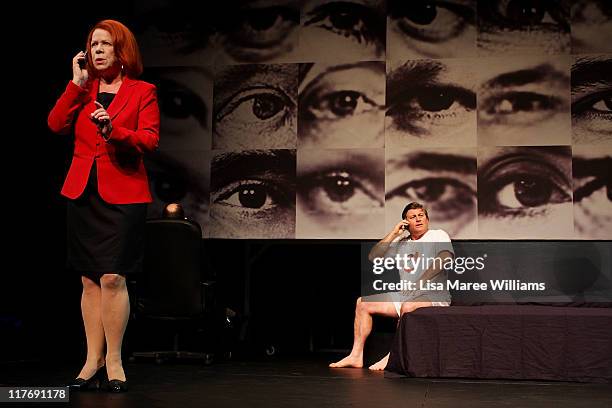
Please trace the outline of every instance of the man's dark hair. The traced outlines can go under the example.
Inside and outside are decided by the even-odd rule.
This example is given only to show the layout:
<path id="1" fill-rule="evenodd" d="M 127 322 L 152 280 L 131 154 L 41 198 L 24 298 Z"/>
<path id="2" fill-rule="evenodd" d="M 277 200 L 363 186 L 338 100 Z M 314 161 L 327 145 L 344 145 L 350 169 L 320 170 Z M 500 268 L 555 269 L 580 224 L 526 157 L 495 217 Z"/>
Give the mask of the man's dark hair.
<path id="1" fill-rule="evenodd" d="M 425 214 L 427 219 L 429 220 L 427 209 L 421 204 L 416 202 L 411 202 L 406 206 L 402 212 L 402 219 L 405 219 L 406 215 L 409 210 L 416 209 L 421 209 L 423 210 Z"/>

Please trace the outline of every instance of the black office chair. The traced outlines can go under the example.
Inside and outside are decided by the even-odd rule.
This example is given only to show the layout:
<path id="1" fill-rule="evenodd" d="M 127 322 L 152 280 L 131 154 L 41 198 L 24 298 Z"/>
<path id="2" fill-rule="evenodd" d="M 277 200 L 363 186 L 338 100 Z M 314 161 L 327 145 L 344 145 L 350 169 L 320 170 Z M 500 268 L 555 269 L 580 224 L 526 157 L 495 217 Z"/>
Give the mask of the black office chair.
<path id="1" fill-rule="evenodd" d="M 133 317 L 137 324 L 146 321 L 155 323 L 157 330 L 169 325 L 175 329 L 172 350 L 162 351 L 133 352 L 129 359 L 133 361 L 139 357 L 153 358 L 159 363 L 171 358 L 203 360 L 207 364 L 212 362 L 213 354 L 201 351 L 193 352 L 179 350 L 179 331 L 186 328 L 202 332 L 210 321 L 209 317 L 213 307 L 211 303 L 213 281 L 202 281 L 201 242 L 201 228 L 197 223 L 183 219 L 153 219 L 146 222 L 145 251 L 142 276 L 137 283 L 136 307 Z"/>

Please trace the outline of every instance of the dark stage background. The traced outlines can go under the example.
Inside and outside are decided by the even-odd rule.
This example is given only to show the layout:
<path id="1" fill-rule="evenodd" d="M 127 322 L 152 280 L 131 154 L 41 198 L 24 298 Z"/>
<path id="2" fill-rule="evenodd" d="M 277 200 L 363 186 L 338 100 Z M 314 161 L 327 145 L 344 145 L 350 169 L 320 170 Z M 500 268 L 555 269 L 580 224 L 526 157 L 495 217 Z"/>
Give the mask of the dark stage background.
<path id="1" fill-rule="evenodd" d="M 358 274 L 360 243 L 357 239 L 381 237 L 398 219 L 404 201 L 424 201 L 432 211 L 432 226 L 449 230 L 452 238 L 610 239 L 612 231 L 610 196 L 611 115 L 610 41 L 610 7 L 603 1 L 573 2 L 549 2 L 541 16 L 530 16 L 537 29 L 527 30 L 498 16 L 482 2 L 458 1 L 438 9 L 439 26 L 412 19 L 379 1 L 359 2 L 357 20 L 335 9 L 336 17 L 308 15 L 325 2 L 277 2 L 281 7 L 274 17 L 289 42 L 274 53 L 240 52 L 230 41 L 245 45 L 251 33 L 238 31 L 249 21 L 234 1 L 226 10 L 212 9 L 216 2 L 180 3 L 108 1 L 99 6 L 77 3 L 21 5 L 7 15 L 4 82 L 5 194 L 5 244 L 0 315 L 1 360 L 38 359 L 80 359 L 85 347 L 79 308 L 80 278 L 65 270 L 65 202 L 59 193 L 71 156 L 71 140 L 51 134 L 46 125 L 47 114 L 70 78 L 70 60 L 82 47 L 89 28 L 101 18 L 116 18 L 139 30 L 148 79 L 158 84 L 161 94 L 176 102 L 176 83 L 189 85 L 177 95 L 198 94 L 208 104 L 199 123 L 206 123 L 206 130 L 196 128 L 193 117 L 178 121 L 164 113 L 161 153 L 149 162 L 153 178 L 192 174 L 177 194 L 157 194 L 150 216 L 157 215 L 164 201 L 179 198 L 204 230 L 205 275 L 219 280 L 225 305 L 252 319 L 248 345 L 277 344 L 285 353 L 351 346 L 353 304 L 360 291 Z M 249 208 L 262 209 L 234 194 L 210 165 L 229 152 L 239 156 L 256 149 L 280 152 L 281 186 L 268 187 L 274 211 L 265 229 L 242 218 L 244 211 L 224 212 L 223 199 Z M 232 89 L 254 71 L 268 79 L 254 88 L 274 85 L 264 96 L 245 95 L 258 109 L 230 109 L 217 97 L 244 91 Z M 581 72 L 591 81 L 574 88 L 572 72 L 582 62 L 602 62 L 596 70 Z M 398 162 L 407 157 L 415 164 L 433 161 L 442 167 L 422 167 L 412 172 L 394 172 Z M 535 166 L 526 169 L 518 160 L 498 176 L 496 158 L 525 157 Z M 277 124 L 253 124 L 244 119 L 245 112 L 262 116 L 284 114 Z M 520 182 L 532 194 L 529 209 L 514 194 Z M 243 185 L 257 173 L 237 175 L 229 182 Z M 413 47 L 397 39 L 397 32 L 411 33 Z M 245 138 L 241 127 L 260 132 L 265 136 Z M 209 39 L 186 50 L 184 40 Z M 184 167 L 178 174 L 168 170 L 167 163 Z M 522 74 L 504 77 L 506 66 Z M 240 114 L 232 121 L 223 121 L 232 111 Z M 424 89 L 413 87 L 419 81 L 430 81 Z M 269 28 L 269 16 L 256 21 Z M 337 133 L 339 142 L 324 138 Z M 499 1 L 506 8 L 517 2 Z M 333 190 L 339 183 L 350 188 Z M 215 21 L 219 30 L 208 30 Z M 252 263 L 248 259 L 263 250 Z"/>

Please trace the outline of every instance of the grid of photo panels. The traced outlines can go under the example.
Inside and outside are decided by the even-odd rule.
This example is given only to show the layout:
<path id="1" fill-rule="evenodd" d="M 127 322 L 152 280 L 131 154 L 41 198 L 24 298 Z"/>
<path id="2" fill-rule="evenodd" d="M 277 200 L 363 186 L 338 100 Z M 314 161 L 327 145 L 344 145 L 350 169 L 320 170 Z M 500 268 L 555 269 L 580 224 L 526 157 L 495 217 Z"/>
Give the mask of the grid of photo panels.
<path id="1" fill-rule="evenodd" d="M 157 85 L 162 116 L 160 150 L 147 159 L 155 202 L 149 216 L 158 217 L 165 202 L 182 202 L 188 216 L 201 224 L 204 238 L 326 239 L 380 239 L 400 221 L 402 208 L 411 201 L 422 202 L 430 211 L 430 228 L 444 228 L 453 239 L 612 239 L 612 3 L 606 0 L 342 0 L 269 0 L 184 3 L 160 0 L 134 3 L 135 27 L 145 62 L 145 79 Z"/>

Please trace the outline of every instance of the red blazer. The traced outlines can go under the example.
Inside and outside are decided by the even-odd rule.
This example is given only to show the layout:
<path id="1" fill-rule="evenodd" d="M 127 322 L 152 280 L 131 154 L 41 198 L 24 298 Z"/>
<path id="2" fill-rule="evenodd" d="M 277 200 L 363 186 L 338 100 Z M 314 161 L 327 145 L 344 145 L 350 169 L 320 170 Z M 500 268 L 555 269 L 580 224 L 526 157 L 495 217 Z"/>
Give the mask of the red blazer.
<path id="1" fill-rule="evenodd" d="M 98 108 L 94 105 L 100 80 L 93 80 L 87 90 L 70 81 L 65 91 L 60 97 L 48 116 L 48 127 L 54 132 L 60 134 L 69 134 L 74 127 L 75 141 L 73 159 L 61 192 L 66 197 L 76 199 L 84 192 L 94 160 L 97 167 L 98 191 L 101 197 L 108 203 L 117 204 L 152 202 L 146 171 L 143 162 L 143 153 L 157 149 L 159 140 L 159 109 L 154 85 L 125 77 L 118 92 L 107 110 L 110 116 L 113 129 L 107 142 L 98 132 L 97 127 L 89 115 Z"/>

